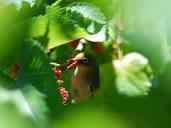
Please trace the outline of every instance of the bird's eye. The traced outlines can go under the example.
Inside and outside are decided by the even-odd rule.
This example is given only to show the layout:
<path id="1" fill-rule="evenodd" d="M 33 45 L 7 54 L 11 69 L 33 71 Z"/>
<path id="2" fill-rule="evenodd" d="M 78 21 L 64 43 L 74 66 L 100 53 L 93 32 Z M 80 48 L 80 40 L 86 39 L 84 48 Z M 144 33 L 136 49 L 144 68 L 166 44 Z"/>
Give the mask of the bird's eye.
<path id="1" fill-rule="evenodd" d="M 83 59 L 82 57 L 82 62 L 85 63 L 89 62 L 88 61 L 88 58 L 84 57 Z"/>

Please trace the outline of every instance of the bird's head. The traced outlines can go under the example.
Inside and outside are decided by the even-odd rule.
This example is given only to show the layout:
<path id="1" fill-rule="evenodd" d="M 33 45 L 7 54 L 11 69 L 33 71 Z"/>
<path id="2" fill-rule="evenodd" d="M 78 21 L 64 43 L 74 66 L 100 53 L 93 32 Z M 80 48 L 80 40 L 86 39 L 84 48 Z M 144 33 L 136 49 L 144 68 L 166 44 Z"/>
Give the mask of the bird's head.
<path id="1" fill-rule="evenodd" d="M 82 53 L 79 53 L 74 57 L 68 60 L 68 66 L 67 67 L 68 69 L 71 68 L 75 67 L 81 64 L 87 64 L 89 61 L 87 57 L 86 57 L 84 52 L 80 52 Z"/>

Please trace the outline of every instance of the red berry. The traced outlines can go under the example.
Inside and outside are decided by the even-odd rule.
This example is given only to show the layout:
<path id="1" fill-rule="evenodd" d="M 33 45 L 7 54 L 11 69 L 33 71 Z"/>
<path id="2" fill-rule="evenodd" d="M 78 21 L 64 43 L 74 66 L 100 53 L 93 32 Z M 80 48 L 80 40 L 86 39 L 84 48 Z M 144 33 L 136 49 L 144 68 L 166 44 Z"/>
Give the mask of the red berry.
<path id="1" fill-rule="evenodd" d="M 54 68 L 52 68 L 52 70 L 55 74 L 55 75 L 59 80 L 60 76 L 61 78 L 62 72 L 61 70 L 57 70 Z"/>
<path id="2" fill-rule="evenodd" d="M 65 97 L 61 98 L 65 101 L 67 101 L 67 97 Z"/>
<path id="3" fill-rule="evenodd" d="M 61 70 L 57 70 L 55 73 L 56 77 L 59 78 L 60 78 L 62 74 Z"/>
<path id="4" fill-rule="evenodd" d="M 69 96 L 65 93 L 63 95 L 64 98 Z"/>
<path id="5" fill-rule="evenodd" d="M 66 91 L 65 90 L 65 88 L 61 87 L 60 90 L 62 92 Z"/>
<path id="6" fill-rule="evenodd" d="M 67 90 L 63 87 L 59 87 L 59 92 L 61 96 L 62 102 L 64 105 L 68 105 L 66 104 L 69 98 L 69 94 Z"/>

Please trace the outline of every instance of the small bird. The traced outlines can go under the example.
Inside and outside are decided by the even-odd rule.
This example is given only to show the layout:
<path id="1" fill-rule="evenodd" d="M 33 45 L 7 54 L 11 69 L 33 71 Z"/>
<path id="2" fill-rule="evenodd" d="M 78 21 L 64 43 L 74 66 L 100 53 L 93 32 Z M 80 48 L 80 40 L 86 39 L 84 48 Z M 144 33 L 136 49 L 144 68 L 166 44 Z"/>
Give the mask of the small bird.
<path id="1" fill-rule="evenodd" d="M 99 73 L 99 67 L 96 60 L 93 56 L 89 54 L 85 54 L 84 52 L 79 52 L 75 57 L 70 59 L 69 62 L 68 67 L 66 68 L 71 68 L 75 67 L 75 70 L 72 76 L 72 98 L 73 98 L 72 102 L 75 103 L 80 101 L 85 100 L 89 97 L 92 96 L 93 98 L 94 93 L 98 90 L 100 86 Z"/>

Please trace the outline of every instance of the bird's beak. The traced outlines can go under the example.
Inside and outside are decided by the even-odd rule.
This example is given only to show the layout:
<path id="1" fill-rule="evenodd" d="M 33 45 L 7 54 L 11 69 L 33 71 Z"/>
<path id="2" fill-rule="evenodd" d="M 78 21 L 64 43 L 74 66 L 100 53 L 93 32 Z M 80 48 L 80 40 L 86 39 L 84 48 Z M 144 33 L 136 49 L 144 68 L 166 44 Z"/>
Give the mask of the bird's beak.
<path id="1" fill-rule="evenodd" d="M 81 60 L 75 60 L 71 59 L 70 61 L 69 59 L 69 62 L 67 66 L 67 69 L 75 67 L 79 65 L 80 61 Z"/>
<path id="2" fill-rule="evenodd" d="M 79 65 L 80 64 L 80 60 L 84 57 L 84 53 L 82 52 L 80 53 L 79 53 L 73 58 L 69 60 L 67 67 L 67 69 L 75 67 Z"/>

